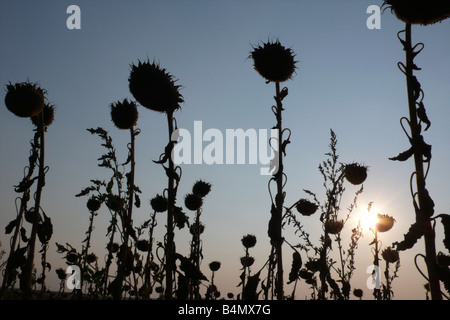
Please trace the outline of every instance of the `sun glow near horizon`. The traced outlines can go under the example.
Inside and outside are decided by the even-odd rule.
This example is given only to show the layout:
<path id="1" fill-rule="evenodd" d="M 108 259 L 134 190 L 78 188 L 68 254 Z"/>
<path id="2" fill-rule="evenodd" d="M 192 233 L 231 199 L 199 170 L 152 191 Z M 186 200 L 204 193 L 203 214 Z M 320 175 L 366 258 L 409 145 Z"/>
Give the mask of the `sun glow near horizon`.
<path id="1" fill-rule="evenodd" d="M 368 207 L 370 208 L 361 210 L 359 220 L 360 218 L 361 227 L 365 230 L 370 230 L 374 231 L 378 219 L 377 215 L 381 212 L 378 208 L 371 206 Z"/>

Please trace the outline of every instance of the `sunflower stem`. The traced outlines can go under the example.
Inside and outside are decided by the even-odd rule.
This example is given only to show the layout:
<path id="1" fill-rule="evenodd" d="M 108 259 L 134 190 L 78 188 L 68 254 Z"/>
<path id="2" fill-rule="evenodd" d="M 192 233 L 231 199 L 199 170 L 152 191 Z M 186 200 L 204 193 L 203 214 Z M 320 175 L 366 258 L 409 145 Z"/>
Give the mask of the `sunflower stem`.
<path id="1" fill-rule="evenodd" d="M 24 213 L 25 212 L 30 195 L 29 187 L 23 191 L 22 197 L 20 201 L 20 208 L 16 220 L 14 235 L 13 236 L 10 247 L 10 252 L 8 258 L 2 283 L 2 287 L 0 293 L 0 300 L 4 298 L 8 284 L 9 277 L 12 270 L 11 267 L 12 256 L 16 250 L 16 245 Z M 28 171 L 25 177 L 21 183 L 28 184 L 33 174 L 36 163 L 37 158 L 32 156 L 38 153 L 38 147 L 39 142 L 39 133 L 37 130 L 31 143 L 31 151 L 30 162 L 28 167 Z"/>
<path id="2" fill-rule="evenodd" d="M 45 165 L 44 167 L 45 156 L 44 121 L 43 114 L 42 112 L 38 115 L 39 119 L 37 129 L 39 133 L 39 168 L 37 189 L 35 195 L 35 199 L 34 216 L 31 234 L 28 245 L 27 249 L 28 253 L 21 281 L 23 282 L 24 299 L 30 299 L 32 294 L 32 276 L 34 264 L 34 259 L 37 231 L 39 221 L 38 217 L 40 217 L 39 210 L 40 212 L 40 205 L 42 190 L 45 184 Z"/>
<path id="3" fill-rule="evenodd" d="M 425 187 L 424 165 L 423 157 L 420 148 L 414 148 L 414 160 L 415 166 L 417 191 L 419 206 L 419 213 L 416 217 L 416 222 L 421 223 L 426 232 L 424 236 L 425 242 L 426 264 L 427 265 L 431 296 L 433 300 L 442 300 L 439 279 L 437 272 L 436 258 L 435 237 L 435 232 L 432 227 L 430 217 L 434 214 L 421 209 L 427 207 L 420 200 L 427 198 L 428 192 Z M 411 23 L 406 23 L 405 31 L 406 73 L 407 88 L 409 112 L 409 122 L 411 130 L 411 139 L 413 143 L 417 142 L 421 137 L 421 130 L 417 120 L 416 102 L 417 98 L 414 94 L 414 87 L 417 81 L 413 75 L 414 61 L 413 63 L 414 55 L 411 36 Z"/>
<path id="4" fill-rule="evenodd" d="M 174 163 L 172 159 L 171 155 L 167 155 L 168 157 L 169 163 L 168 192 L 168 203 L 167 230 L 166 258 L 165 272 L 166 270 L 166 283 L 165 300 L 172 300 L 173 284 L 173 277 L 175 261 L 174 258 L 175 258 L 174 237 L 174 231 L 173 214 L 175 203 L 175 198 Z M 173 125 L 173 111 L 168 111 L 167 114 L 169 137 L 169 142 L 170 146 L 169 150 L 172 150 L 173 145 L 173 141 L 171 140 L 172 134 L 174 130 Z"/>
<path id="5" fill-rule="evenodd" d="M 276 126 L 278 135 L 278 169 L 275 175 L 275 177 L 277 188 L 277 194 L 275 198 L 276 212 L 276 223 L 275 227 L 277 231 L 277 236 L 281 239 L 276 239 L 275 244 L 275 248 L 277 268 L 276 287 L 277 300 L 282 300 L 284 295 L 283 288 L 283 273 L 282 250 L 282 214 L 284 201 L 283 186 L 283 156 L 282 143 L 283 145 L 282 136 L 282 109 L 283 111 L 280 95 L 280 86 L 279 82 L 276 82 L 276 90 L 277 110 L 276 114 L 277 122 Z"/>

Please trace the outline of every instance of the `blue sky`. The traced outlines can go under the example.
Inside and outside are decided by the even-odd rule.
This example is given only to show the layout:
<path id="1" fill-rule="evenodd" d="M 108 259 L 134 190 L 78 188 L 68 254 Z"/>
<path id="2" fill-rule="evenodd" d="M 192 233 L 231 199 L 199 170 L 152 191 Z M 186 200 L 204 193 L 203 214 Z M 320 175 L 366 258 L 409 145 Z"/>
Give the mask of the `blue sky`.
<path id="1" fill-rule="evenodd" d="M 313 190 L 323 200 L 322 178 L 316 167 L 326 158 L 331 128 L 337 133 L 339 160 L 345 163 L 356 161 L 369 165 L 369 175 L 358 203 L 362 212 L 369 202 L 398 221 L 393 229 L 382 236 L 383 246 L 402 239 L 414 217 L 408 183 L 414 164 L 393 162 L 387 159 L 410 147 L 398 120 L 408 114 L 405 78 L 395 65 L 404 59 L 404 52 L 395 34 L 405 25 L 387 11 L 381 16 L 381 30 L 368 30 L 366 8 L 372 4 L 381 5 L 382 1 L 255 1 L 2 1 L 0 5 L 0 82 L 4 87 L 8 82 L 37 81 L 48 91 L 48 100 L 56 106 L 55 119 L 46 136 L 46 164 L 50 167 L 41 204 L 54 223 L 54 233 L 50 253 L 53 269 L 64 266 L 53 244 L 68 242 L 79 248 L 88 224 L 87 199 L 74 196 L 94 178 L 107 178 L 108 172 L 97 167 L 97 159 L 103 152 L 98 139 L 87 132 L 87 128 L 102 127 L 110 132 L 120 156 L 125 159 L 128 134 L 113 127 L 109 114 L 109 103 L 126 98 L 133 99 L 128 89 L 129 64 L 145 59 L 156 60 L 178 79 L 185 102 L 176 114 L 179 127 L 193 130 L 193 122 L 201 119 L 204 129 L 270 129 L 276 122 L 270 108 L 273 104 L 274 85 L 266 83 L 253 68 L 252 60 L 247 57 L 254 46 L 268 39 L 278 39 L 297 54 L 298 68 L 295 77 L 282 84 L 290 89 L 284 103 L 284 125 L 292 130 L 292 135 L 285 160 L 287 205 L 306 195 L 302 189 Z M 222 269 L 216 274 L 215 281 L 222 293 L 238 292 L 239 258 L 244 252 L 240 243 L 242 236 L 249 233 L 257 235 L 258 242 L 253 252 L 258 267 L 264 263 L 270 249 L 266 231 L 269 218 L 270 201 L 267 190 L 268 177 L 259 175 L 260 165 L 185 165 L 178 195 L 180 204 L 196 180 L 203 179 L 213 184 L 213 189 L 206 199 L 202 219 L 206 226 L 203 248 L 205 258 L 202 266 L 208 275 L 207 263 L 214 260 L 222 261 Z M 425 104 L 432 126 L 423 136 L 432 147 L 433 156 L 427 184 L 435 203 L 435 213 L 449 213 L 450 170 L 448 164 L 450 156 L 449 144 L 450 96 L 449 21 L 425 27 L 413 26 L 413 42 L 425 42 L 425 48 L 414 62 L 423 69 L 416 74 L 425 92 Z M 15 117 L 4 106 L 0 111 L 0 227 L 4 227 L 15 215 L 13 186 L 20 181 L 27 159 L 32 130 L 31 121 Z M 165 116 L 139 107 L 138 127 L 142 130 L 136 141 L 137 154 L 136 183 L 142 190 L 143 207 L 135 211 L 135 225 L 147 218 L 151 209 L 147 201 L 166 186 L 166 179 L 163 170 L 150 160 L 158 158 L 167 142 L 167 126 Z M 413 249 L 401 255 L 400 278 L 394 281 L 395 299 L 424 299 L 423 280 L 414 266 L 413 257 L 424 250 L 421 242 Z M 352 286 L 364 289 L 366 298 L 371 298 L 370 290 L 365 287 L 366 269 L 372 262 L 369 245 L 371 235 L 367 232 L 357 251 L 358 270 Z M 106 210 L 96 218 L 93 250 L 102 256 L 108 216 Z M 81 30 L 68 30 L 66 8 L 73 3 L 81 8 Z M 304 224 L 317 244 L 321 233 L 317 216 L 304 218 Z M 189 250 L 188 230 L 181 230 L 176 236 L 177 248 L 185 254 Z M 356 188 L 348 184 L 343 209 L 350 203 Z M 165 217 L 161 216 L 156 241 L 162 240 Z M 293 244 L 300 241 L 288 227 L 285 234 Z M 302 298 L 308 294 L 303 283 L 297 288 L 297 297 Z M 1 231 L 2 249 L 7 249 L 10 238 Z M 437 248 L 442 251 L 442 230 L 438 227 Z M 291 252 L 286 248 L 286 270 L 290 265 Z M 58 289 L 57 281 L 48 279 L 51 288 Z M 3 102 L 6 90 L 0 90 L 0 97 Z"/>

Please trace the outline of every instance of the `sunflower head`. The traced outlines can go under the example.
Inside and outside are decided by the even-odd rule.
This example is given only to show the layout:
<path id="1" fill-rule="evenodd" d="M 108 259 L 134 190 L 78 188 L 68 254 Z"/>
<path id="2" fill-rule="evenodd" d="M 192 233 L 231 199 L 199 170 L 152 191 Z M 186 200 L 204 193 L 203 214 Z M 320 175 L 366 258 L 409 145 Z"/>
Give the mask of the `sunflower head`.
<path id="1" fill-rule="evenodd" d="M 441 0 L 385 0 L 383 4 L 386 8 L 390 8 L 392 13 L 393 11 L 397 17 L 397 18 L 407 23 L 425 25 L 433 24 L 444 20 L 450 17 L 450 2 Z"/>
<path id="2" fill-rule="evenodd" d="M 140 251 L 144 252 L 148 252 L 150 248 L 150 244 L 148 240 L 144 239 L 143 239 L 136 241 L 136 248 Z"/>
<path id="3" fill-rule="evenodd" d="M 141 61 L 136 65 L 132 64 L 129 79 L 129 87 L 130 91 L 136 100 L 143 106 L 151 110 L 162 112 L 172 112 L 180 108 L 180 103 L 184 102 L 183 98 L 179 91 L 180 86 L 176 85 L 172 75 L 167 72 L 157 64 L 155 62 L 151 63 L 148 60 L 142 63 Z"/>
<path id="4" fill-rule="evenodd" d="M 156 212 L 164 212 L 167 210 L 168 206 L 168 199 L 163 196 L 158 194 L 153 198 L 152 198 L 150 202 L 152 209 Z"/>
<path id="5" fill-rule="evenodd" d="M 397 250 L 393 249 L 390 247 L 386 247 L 382 252 L 381 254 L 384 260 L 389 263 L 394 263 L 398 261 L 399 259 L 399 254 Z"/>
<path id="6" fill-rule="evenodd" d="M 393 227 L 395 220 L 394 218 L 386 214 L 379 214 L 378 212 L 377 216 L 376 229 L 378 232 L 384 232 L 388 231 Z"/>
<path id="7" fill-rule="evenodd" d="M 300 199 L 296 206 L 297 211 L 301 214 L 305 216 L 309 216 L 315 213 L 318 207 L 317 205 L 313 203 L 306 199 Z"/>
<path id="8" fill-rule="evenodd" d="M 276 82 L 283 82 L 292 78 L 296 68 L 294 59 L 295 55 L 292 49 L 283 47 L 278 39 L 274 42 L 268 42 L 253 48 L 254 50 L 250 53 L 250 57 L 254 60 L 254 69 L 264 78 L 269 81 Z"/>
<path id="9" fill-rule="evenodd" d="M 87 205 L 86 203 L 88 209 L 93 212 L 98 211 L 100 209 L 101 203 L 99 200 L 94 197 L 92 197 L 87 201 Z"/>
<path id="10" fill-rule="evenodd" d="M 119 129 L 124 129 L 122 130 L 130 129 L 137 124 L 138 117 L 138 113 L 136 103 L 132 101 L 131 102 L 126 99 L 125 98 L 122 102 L 118 101 L 110 105 L 111 110 L 110 115 L 111 113 L 111 118 L 115 126 Z"/>
<path id="11" fill-rule="evenodd" d="M 327 233 L 332 234 L 336 234 L 340 233 L 343 228 L 344 223 L 343 220 L 327 220 L 325 224 L 325 229 Z"/>
<path id="12" fill-rule="evenodd" d="M 211 184 L 206 182 L 202 180 L 199 180 L 195 182 L 192 189 L 192 193 L 200 197 L 205 197 L 211 190 Z"/>
<path id="13" fill-rule="evenodd" d="M 210 270 L 214 272 L 219 270 L 221 266 L 221 263 L 218 261 L 214 261 L 209 264 L 209 266 Z"/>
<path id="14" fill-rule="evenodd" d="M 43 117 L 44 127 L 47 127 L 53 122 L 54 118 L 54 106 L 47 103 L 45 103 L 45 104 L 42 111 Z M 39 124 L 39 113 L 38 115 L 32 116 L 31 119 L 32 122 L 37 128 Z"/>
<path id="15" fill-rule="evenodd" d="M 185 205 L 189 210 L 194 211 L 198 210 L 203 205 L 203 201 L 201 197 L 195 194 L 187 194 L 185 198 Z"/>
<path id="16" fill-rule="evenodd" d="M 358 185 L 363 183 L 366 180 L 368 168 L 367 167 L 357 163 L 353 163 L 345 165 L 344 172 L 345 177 L 348 181 L 354 185 Z"/>
<path id="17" fill-rule="evenodd" d="M 256 244 L 257 240 L 255 235 L 247 234 L 241 240 L 242 243 L 245 248 L 248 249 L 254 247 Z"/>
<path id="18" fill-rule="evenodd" d="M 18 83 L 14 84 L 9 83 L 6 87 L 7 87 L 7 92 L 5 98 L 5 104 L 8 109 L 17 116 L 25 118 L 30 117 L 36 116 L 43 110 L 44 106 L 45 95 L 45 91 L 39 87 L 36 83 L 31 83 L 27 81 L 27 82 Z"/>
<path id="19" fill-rule="evenodd" d="M 245 256 L 240 258 L 241 264 L 244 268 L 247 267 L 249 267 L 253 265 L 255 260 L 253 257 L 249 256 Z"/>

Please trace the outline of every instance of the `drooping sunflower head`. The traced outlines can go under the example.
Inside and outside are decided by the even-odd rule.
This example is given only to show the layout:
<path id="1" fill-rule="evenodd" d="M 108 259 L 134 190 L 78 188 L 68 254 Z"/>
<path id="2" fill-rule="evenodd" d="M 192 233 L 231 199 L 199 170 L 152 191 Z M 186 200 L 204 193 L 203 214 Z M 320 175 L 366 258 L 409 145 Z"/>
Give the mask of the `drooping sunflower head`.
<path id="1" fill-rule="evenodd" d="M 384 232 L 388 231 L 393 227 L 395 220 L 394 218 L 386 214 L 382 214 L 378 213 L 377 216 L 376 228 L 378 232 Z"/>
<path id="2" fill-rule="evenodd" d="M 343 220 L 327 220 L 325 224 L 325 229 L 327 233 L 337 235 L 335 234 L 339 234 L 343 228 L 344 222 Z"/>
<path id="3" fill-rule="evenodd" d="M 45 94 L 45 90 L 41 89 L 36 83 L 31 83 L 29 81 L 13 84 L 9 83 L 6 87 L 7 87 L 7 92 L 5 98 L 5 104 L 9 111 L 15 114 L 16 116 L 26 118 L 35 116 L 39 114 L 43 110 L 44 106 Z"/>
<path id="4" fill-rule="evenodd" d="M 300 199 L 296 206 L 297 211 L 301 214 L 305 216 L 309 216 L 315 213 L 318 208 L 319 207 L 315 204 L 306 199 Z"/>
<path id="5" fill-rule="evenodd" d="M 295 55 L 292 49 L 283 47 L 278 39 L 274 42 L 268 42 L 253 48 L 254 50 L 250 53 L 250 57 L 254 60 L 254 69 L 264 78 L 269 81 L 276 82 L 283 82 L 291 79 L 295 71 L 296 67 L 295 65 L 297 61 L 294 60 Z"/>
<path id="6" fill-rule="evenodd" d="M 110 115 L 111 113 L 111 118 L 114 124 L 118 129 L 122 129 L 124 130 L 129 129 L 136 125 L 138 118 L 138 114 L 137 107 L 135 102 L 124 99 L 122 102 L 118 101 L 110 105 L 111 110 Z"/>
<path id="7" fill-rule="evenodd" d="M 155 62 L 152 63 L 148 60 L 144 62 L 139 61 L 137 65 L 132 64 L 129 79 L 129 87 L 130 91 L 136 100 L 143 106 L 151 110 L 159 112 L 171 112 L 180 108 L 180 103 L 184 102 L 182 95 L 179 92 L 180 85 L 175 85 L 175 81 L 172 75 L 167 72 L 166 69 L 162 68 Z"/>
<path id="8" fill-rule="evenodd" d="M 53 122 L 54 118 L 54 106 L 47 103 L 46 102 L 42 111 L 43 117 L 43 121 L 44 127 L 47 127 Z M 38 115 L 32 116 L 31 119 L 32 123 L 37 127 L 38 127 L 39 121 L 39 113 Z"/>
<path id="9" fill-rule="evenodd" d="M 357 163 L 353 163 L 345 165 L 344 169 L 344 173 L 345 177 L 348 181 L 354 185 L 358 185 L 363 183 L 366 180 L 368 168 L 367 167 Z"/>
<path id="10" fill-rule="evenodd" d="M 382 252 L 381 254 L 384 260 L 389 263 L 394 263 L 398 261 L 399 259 L 399 254 L 397 250 L 393 249 L 390 247 L 386 247 Z"/>
<path id="11" fill-rule="evenodd" d="M 394 12 L 397 18 L 407 23 L 425 25 L 433 24 L 444 20 L 450 17 L 450 2 L 445 0 L 385 0 L 383 4 L 386 8 L 390 8 L 392 12 Z"/>

